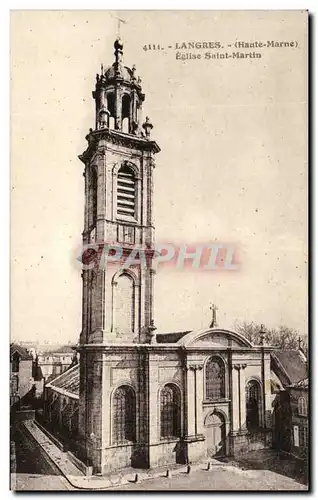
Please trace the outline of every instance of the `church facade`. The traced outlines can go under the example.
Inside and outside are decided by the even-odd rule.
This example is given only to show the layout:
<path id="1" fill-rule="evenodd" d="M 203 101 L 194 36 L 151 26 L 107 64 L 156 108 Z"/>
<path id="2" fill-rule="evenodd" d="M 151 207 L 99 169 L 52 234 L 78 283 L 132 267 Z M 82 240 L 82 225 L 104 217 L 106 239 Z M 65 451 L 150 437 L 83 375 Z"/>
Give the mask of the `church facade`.
<path id="1" fill-rule="evenodd" d="M 152 125 L 148 117 L 143 121 L 140 116 L 145 98 L 135 66 L 131 69 L 123 64 L 123 46 L 120 40 L 115 40 L 115 62 L 96 76 L 96 85 L 93 95 L 96 107 L 95 128 L 87 135 L 88 147 L 80 157 L 85 167 L 85 210 L 83 244 L 85 248 L 99 248 L 111 243 L 127 256 L 137 248 L 144 248 L 148 254 L 147 265 L 137 262 L 125 269 L 119 260 L 102 267 L 96 259 L 83 267 L 82 330 L 78 347 L 79 364 L 69 370 L 69 387 L 67 371 L 47 386 L 46 416 L 58 425 L 63 419 L 63 404 L 69 407 L 73 421 L 68 422 L 73 449 L 81 460 L 92 465 L 94 473 L 105 473 L 129 466 L 146 468 L 177 463 L 191 463 L 211 457 L 232 456 L 254 449 L 270 447 L 272 437 L 273 377 L 277 388 L 283 387 L 280 379 L 272 370 L 271 348 L 262 344 L 254 346 L 240 334 L 218 328 L 215 319 L 209 328 L 203 330 L 163 334 L 158 333 L 154 324 L 154 269 L 153 174 L 156 154 L 161 150 L 152 137 Z"/>

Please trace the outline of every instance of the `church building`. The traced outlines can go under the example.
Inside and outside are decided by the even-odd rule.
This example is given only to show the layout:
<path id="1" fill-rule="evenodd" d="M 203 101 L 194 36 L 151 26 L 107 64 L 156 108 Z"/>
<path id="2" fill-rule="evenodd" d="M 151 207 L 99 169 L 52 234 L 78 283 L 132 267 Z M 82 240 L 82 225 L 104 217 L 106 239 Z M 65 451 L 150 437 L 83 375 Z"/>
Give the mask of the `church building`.
<path id="1" fill-rule="evenodd" d="M 271 447 L 273 402 L 276 396 L 275 391 L 284 387 L 270 347 L 264 345 L 261 331 L 259 346 L 252 345 L 243 335 L 217 327 L 215 307 L 210 327 L 195 331 L 158 333 L 154 321 L 154 238 L 153 205 L 155 156 L 161 149 L 152 136 L 153 125 L 148 117 L 142 121 L 142 109 L 145 98 L 136 68 L 123 65 L 123 43 L 118 38 L 114 45 L 115 62 L 96 76 L 94 95 L 96 109 L 95 127 L 87 135 L 87 148 L 79 158 L 84 163 L 85 193 L 85 209 L 83 239 L 84 247 L 112 243 L 121 247 L 125 256 L 137 247 L 147 249 L 147 266 L 137 262 L 125 270 L 119 261 L 106 266 L 92 265 L 82 266 L 82 328 L 78 346 L 79 362 L 46 385 L 45 418 L 53 423 L 52 429 L 59 429 L 69 440 L 69 446 L 79 459 L 93 467 L 93 472 L 103 474 L 130 466 L 147 468 L 165 465 L 193 463 L 210 457 L 233 456 L 252 450 Z"/>

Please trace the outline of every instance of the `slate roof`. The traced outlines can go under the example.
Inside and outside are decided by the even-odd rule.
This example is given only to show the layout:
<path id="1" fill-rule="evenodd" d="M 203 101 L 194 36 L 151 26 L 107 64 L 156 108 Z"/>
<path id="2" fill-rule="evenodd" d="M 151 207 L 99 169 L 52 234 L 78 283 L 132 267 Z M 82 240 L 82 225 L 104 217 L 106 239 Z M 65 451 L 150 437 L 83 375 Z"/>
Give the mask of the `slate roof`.
<path id="1" fill-rule="evenodd" d="M 79 398 L 79 365 L 77 364 L 67 370 L 60 375 L 49 382 L 46 386 L 54 390 L 57 392 L 66 394 L 67 393 L 70 397 L 74 396 L 75 398 Z"/>
<path id="2" fill-rule="evenodd" d="M 175 343 L 177 342 L 183 337 L 187 334 L 190 333 L 191 329 L 190 331 L 178 332 L 174 332 L 158 334 L 156 336 L 156 342 L 159 343 Z"/>
<path id="3" fill-rule="evenodd" d="M 274 350 L 272 353 L 272 357 L 276 363 L 279 370 L 281 370 L 288 379 L 290 384 L 294 384 L 306 378 L 307 378 L 307 364 L 306 359 L 304 355 L 301 351 L 297 350 L 287 349 L 282 349 L 278 350 Z"/>
<path id="4" fill-rule="evenodd" d="M 27 360 L 33 360 L 33 358 L 31 354 L 23 347 L 17 344 L 12 343 L 11 345 L 10 343 L 10 358 L 11 360 L 13 355 L 16 351 L 19 354 L 20 358 L 22 361 Z"/>
<path id="5" fill-rule="evenodd" d="M 45 355 L 50 355 L 61 354 L 61 355 L 65 354 L 74 353 L 74 351 L 73 346 L 69 345 L 65 345 L 63 346 L 62 346 L 44 351 L 40 354 Z"/>

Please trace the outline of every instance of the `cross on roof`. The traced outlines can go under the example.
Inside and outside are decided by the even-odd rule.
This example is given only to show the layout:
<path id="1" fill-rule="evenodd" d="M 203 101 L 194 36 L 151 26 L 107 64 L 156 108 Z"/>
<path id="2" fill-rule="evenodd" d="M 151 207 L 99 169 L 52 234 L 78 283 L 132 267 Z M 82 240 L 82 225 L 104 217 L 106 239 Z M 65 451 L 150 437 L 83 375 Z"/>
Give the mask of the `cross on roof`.
<path id="1" fill-rule="evenodd" d="M 210 324 L 210 328 L 214 328 L 217 327 L 217 321 L 216 312 L 218 309 L 218 308 L 215 304 L 211 304 L 210 309 L 212 312 L 212 320 Z"/>
<path id="2" fill-rule="evenodd" d="M 112 17 L 117 20 L 117 36 L 119 39 L 120 35 L 120 27 L 121 23 L 126 24 L 128 23 L 123 19 L 117 16 L 113 15 Z"/>

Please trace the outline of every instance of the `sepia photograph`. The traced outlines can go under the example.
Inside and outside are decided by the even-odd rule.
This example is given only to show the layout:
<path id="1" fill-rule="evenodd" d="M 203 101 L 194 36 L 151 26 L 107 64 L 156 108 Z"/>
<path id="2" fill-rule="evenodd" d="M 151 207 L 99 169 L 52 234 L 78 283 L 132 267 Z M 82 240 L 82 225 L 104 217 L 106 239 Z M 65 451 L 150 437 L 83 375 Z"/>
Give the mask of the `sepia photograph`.
<path id="1" fill-rule="evenodd" d="M 10 14 L 10 481 L 11 491 L 235 491 L 308 492 L 310 486 L 308 270 L 308 10 L 12 10 Z"/>

